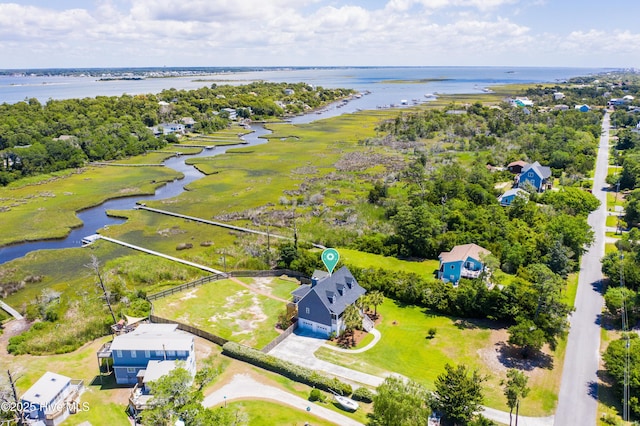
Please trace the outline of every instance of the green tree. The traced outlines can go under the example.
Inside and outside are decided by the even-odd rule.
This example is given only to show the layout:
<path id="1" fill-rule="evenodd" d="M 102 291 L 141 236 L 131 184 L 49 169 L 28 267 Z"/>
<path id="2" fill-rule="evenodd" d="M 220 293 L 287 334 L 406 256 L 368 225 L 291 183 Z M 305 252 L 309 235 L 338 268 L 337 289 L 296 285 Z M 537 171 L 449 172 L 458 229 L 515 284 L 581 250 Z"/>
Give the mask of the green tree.
<path id="1" fill-rule="evenodd" d="M 455 425 L 465 425 L 469 423 L 477 412 L 481 410 L 481 405 L 483 401 L 482 383 L 487 379 L 479 374 L 477 370 L 469 371 L 467 367 L 461 364 L 456 367 L 446 363 L 445 368 L 445 372 L 437 377 L 435 383 L 434 408 L 442 412 L 446 420 L 450 421 Z"/>
<path id="2" fill-rule="evenodd" d="M 519 407 L 521 399 L 526 398 L 531 389 L 527 386 L 528 382 L 528 377 L 523 373 L 515 369 L 509 369 L 507 372 L 507 380 L 502 382 L 504 386 L 504 394 L 507 400 L 507 403 L 510 409 L 510 426 L 511 426 L 513 409 L 516 408 L 516 419 L 515 426 L 518 426 Z"/>
<path id="3" fill-rule="evenodd" d="M 367 294 L 369 303 L 374 306 L 374 317 L 378 318 L 377 317 L 377 307 L 382 304 L 383 304 L 384 300 L 384 296 L 382 292 L 376 290 Z"/>
<path id="4" fill-rule="evenodd" d="M 421 426 L 426 425 L 431 411 L 427 402 L 429 398 L 427 390 L 419 384 L 410 380 L 405 380 L 398 377 L 391 376 L 386 378 L 382 384 L 376 389 L 378 393 L 373 397 L 374 405 L 370 425 L 375 426 Z"/>
<path id="5" fill-rule="evenodd" d="M 358 309 L 354 304 L 350 304 L 352 305 L 347 306 L 343 313 L 343 317 L 342 318 L 346 333 L 350 333 L 352 340 L 352 345 L 355 345 L 355 330 L 361 326 L 362 322 L 362 318 Z"/>
<path id="6" fill-rule="evenodd" d="M 628 349 L 629 368 L 628 373 L 631 397 L 629 400 L 629 406 L 636 415 L 640 415 L 640 401 L 637 396 L 640 395 L 640 353 L 640 339 L 636 333 L 629 333 L 618 340 L 611 342 L 603 354 L 603 358 L 607 371 L 614 379 L 616 383 L 616 389 L 622 397 L 623 390 L 627 356 Z"/>
<path id="7" fill-rule="evenodd" d="M 179 365 L 179 366 L 150 384 L 151 393 L 153 397 L 150 401 L 150 407 L 142 412 L 140 421 L 143 425 L 162 426 L 173 426 L 179 418 L 188 426 L 202 426 L 213 425 L 228 426 L 240 424 L 245 420 L 238 418 L 238 414 L 225 408 L 215 409 L 205 408 L 202 404 L 204 396 L 201 390 L 216 373 L 210 369 L 196 375 L 196 381 L 186 369 Z"/>
<path id="8" fill-rule="evenodd" d="M 534 353 L 540 350 L 545 342 L 544 332 L 538 328 L 532 320 L 528 319 L 520 319 L 516 325 L 509 327 L 508 332 L 509 334 L 508 343 L 521 348 L 521 354 L 523 358 L 529 358 Z"/>

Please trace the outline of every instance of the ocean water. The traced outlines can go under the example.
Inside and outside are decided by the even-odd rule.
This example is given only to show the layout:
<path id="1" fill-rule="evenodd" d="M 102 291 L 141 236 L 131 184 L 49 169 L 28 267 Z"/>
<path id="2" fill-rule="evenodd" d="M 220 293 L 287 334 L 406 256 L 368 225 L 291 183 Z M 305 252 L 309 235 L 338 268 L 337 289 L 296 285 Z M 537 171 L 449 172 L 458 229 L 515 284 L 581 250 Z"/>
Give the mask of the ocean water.
<path id="1" fill-rule="evenodd" d="M 603 68 L 489 67 L 342 67 L 338 68 L 307 68 L 273 69 L 256 71 L 219 73 L 196 77 L 149 78 L 142 80 L 119 80 L 99 81 L 98 77 L 76 76 L 22 76 L 0 75 L 0 103 L 16 103 L 33 97 L 44 103 L 50 99 L 64 99 L 103 96 L 118 96 L 124 94 L 137 94 L 158 93 L 164 89 L 194 89 L 213 84 L 241 84 L 254 81 L 287 82 L 304 82 L 317 86 L 332 88 L 342 87 L 354 89 L 361 92 L 370 91 L 374 96 L 372 101 L 362 103 L 362 109 L 399 103 L 403 100 L 423 99 L 426 93 L 473 93 L 494 85 L 510 83 L 527 83 L 564 81 L 572 77 L 590 75 L 610 71 Z"/>

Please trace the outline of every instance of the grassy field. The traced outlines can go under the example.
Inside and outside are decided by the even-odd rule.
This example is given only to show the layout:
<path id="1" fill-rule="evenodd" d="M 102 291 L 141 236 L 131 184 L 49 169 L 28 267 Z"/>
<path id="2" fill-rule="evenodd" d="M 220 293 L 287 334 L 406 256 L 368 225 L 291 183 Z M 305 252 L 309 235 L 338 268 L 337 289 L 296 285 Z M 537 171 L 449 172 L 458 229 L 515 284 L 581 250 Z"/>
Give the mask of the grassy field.
<path id="1" fill-rule="evenodd" d="M 422 308 L 410 306 L 402 306 L 388 299 L 378 309 L 383 318 L 381 324 L 375 327 L 382 333 L 382 340 L 371 349 L 361 354 L 343 354 L 322 347 L 316 354 L 319 358 L 358 370 L 376 374 L 395 372 L 411 378 L 431 388 L 437 376 L 443 372 L 445 363 L 464 364 L 471 368 L 476 368 L 489 379 L 483 386 L 485 390 L 485 405 L 508 411 L 499 381 L 505 378 L 507 367 L 499 360 L 502 344 L 507 337 L 505 330 L 493 327 L 490 322 L 480 322 L 460 320 L 432 314 Z M 561 365 L 561 359 L 556 359 L 551 369 L 548 364 L 523 370 L 529 377 L 532 392 L 519 408 L 522 415 L 539 416 L 551 414 L 555 408 Z M 438 334 L 432 339 L 427 339 L 427 330 L 431 328 L 436 328 Z M 508 357 L 507 361 L 519 362 Z"/>
<path id="2" fill-rule="evenodd" d="M 237 411 L 246 414 L 250 420 L 249 424 L 257 426 L 270 426 L 274 425 L 291 426 L 300 426 L 308 424 L 323 426 L 335 425 L 334 423 L 324 420 L 312 414 L 313 409 L 309 412 L 298 410 L 292 407 L 285 405 L 280 405 L 270 401 L 253 400 L 249 401 L 235 401 L 228 404 L 228 409 Z"/>
<path id="3" fill-rule="evenodd" d="M 285 311 L 286 307 L 285 303 L 252 292 L 246 288 L 230 280 L 220 280 L 154 301 L 154 314 L 189 324 L 227 339 L 260 349 L 278 336 L 275 326 L 279 314 Z M 280 295 L 287 295 L 299 285 L 295 282 L 288 280 L 263 278 L 249 280 L 252 287 L 265 292 L 276 292 Z"/>
<path id="4" fill-rule="evenodd" d="M 340 248 L 339 251 L 342 262 L 346 264 L 361 268 L 380 268 L 393 271 L 410 272 L 414 273 L 425 278 L 433 278 L 435 272 L 439 267 L 439 260 L 427 260 L 419 262 L 400 260 L 396 258 L 362 252 L 360 251 Z"/>

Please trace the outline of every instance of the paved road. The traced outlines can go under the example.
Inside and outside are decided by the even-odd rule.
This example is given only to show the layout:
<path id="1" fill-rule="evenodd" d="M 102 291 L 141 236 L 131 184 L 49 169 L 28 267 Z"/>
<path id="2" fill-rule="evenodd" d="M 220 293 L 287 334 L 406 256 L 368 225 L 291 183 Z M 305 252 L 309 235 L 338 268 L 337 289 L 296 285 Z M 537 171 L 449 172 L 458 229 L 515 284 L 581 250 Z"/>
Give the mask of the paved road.
<path id="1" fill-rule="evenodd" d="M 594 230 L 595 238 L 594 244 L 582 257 L 575 305 L 576 309 L 571 318 L 571 326 L 567 346 L 555 422 L 556 426 L 576 425 L 587 426 L 596 424 L 597 410 L 597 390 L 600 347 L 600 316 L 603 305 L 603 298 L 601 292 L 602 275 L 601 270 L 601 260 L 604 255 L 605 233 L 605 224 L 607 212 L 606 203 L 605 180 L 608 168 L 609 144 L 609 113 L 604 116 L 596 164 L 593 193 L 601 202 L 600 208 L 590 214 L 588 221 Z"/>
<path id="2" fill-rule="evenodd" d="M 305 415 L 308 407 L 310 413 L 341 426 L 363 426 L 362 424 L 350 418 L 311 402 L 307 400 L 274 387 L 263 384 L 258 382 L 247 375 L 239 374 L 233 377 L 232 381 L 206 397 L 203 402 L 204 407 L 209 407 L 221 405 L 226 401 L 230 401 L 236 399 L 264 399 L 277 401 L 279 403 L 289 405 L 303 411 L 300 414 L 300 424 L 305 421 L 313 422 L 313 418 Z"/>

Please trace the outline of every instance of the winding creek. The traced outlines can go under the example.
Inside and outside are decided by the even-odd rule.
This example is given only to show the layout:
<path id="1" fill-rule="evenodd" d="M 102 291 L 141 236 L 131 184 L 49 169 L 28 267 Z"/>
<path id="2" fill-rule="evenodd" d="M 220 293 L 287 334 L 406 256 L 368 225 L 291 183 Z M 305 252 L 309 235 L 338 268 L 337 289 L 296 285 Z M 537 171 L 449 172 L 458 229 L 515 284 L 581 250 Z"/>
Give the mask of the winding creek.
<path id="1" fill-rule="evenodd" d="M 109 210 L 129 210 L 134 208 L 137 203 L 145 201 L 158 200 L 176 197 L 183 192 L 188 184 L 206 176 L 194 167 L 186 164 L 185 160 L 196 157 L 208 157 L 223 154 L 229 149 L 241 146 L 249 146 L 262 144 L 268 141 L 261 137 L 271 132 L 260 125 L 254 125 L 250 128 L 254 131 L 241 137 L 247 143 L 221 147 L 217 147 L 213 150 L 203 150 L 197 154 L 169 158 L 163 162 L 164 166 L 182 173 L 184 177 L 168 183 L 156 189 L 155 195 L 141 195 L 111 199 L 97 206 L 78 212 L 77 217 L 83 222 L 82 226 L 72 229 L 66 238 L 62 239 L 28 242 L 4 247 L 0 247 L 0 264 L 22 257 L 32 251 L 47 249 L 58 249 L 76 247 L 80 247 L 82 238 L 95 233 L 106 226 L 124 223 L 125 219 L 110 217 L 105 212 Z"/>

